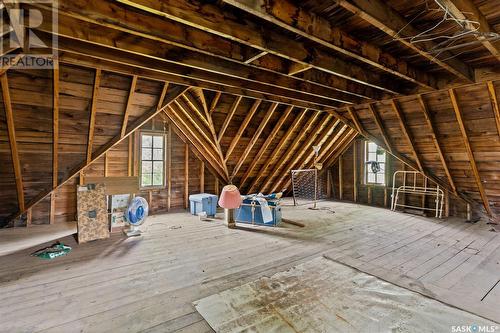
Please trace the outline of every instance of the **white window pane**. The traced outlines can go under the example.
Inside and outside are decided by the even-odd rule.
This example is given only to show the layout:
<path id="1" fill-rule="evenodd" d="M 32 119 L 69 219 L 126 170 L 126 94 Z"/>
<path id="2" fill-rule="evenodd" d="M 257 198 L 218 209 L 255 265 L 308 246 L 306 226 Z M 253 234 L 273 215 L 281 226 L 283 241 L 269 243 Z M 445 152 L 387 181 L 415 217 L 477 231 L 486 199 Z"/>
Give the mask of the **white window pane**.
<path id="1" fill-rule="evenodd" d="M 142 174 L 141 183 L 142 186 L 152 186 L 152 181 L 151 174 Z"/>
<path id="2" fill-rule="evenodd" d="M 142 160 L 151 160 L 152 158 L 152 153 L 151 149 L 145 148 L 143 148 L 142 151 Z"/>
<path id="3" fill-rule="evenodd" d="M 369 142 L 368 145 L 368 151 L 371 152 L 375 152 L 377 148 L 377 145 L 375 143 L 371 142 Z"/>
<path id="4" fill-rule="evenodd" d="M 158 162 L 156 161 L 154 162 L 153 163 L 153 173 L 163 173 L 163 161 Z"/>
<path id="5" fill-rule="evenodd" d="M 163 161 L 164 158 L 163 149 L 153 149 L 153 160 L 159 161 L 159 160 Z"/>
<path id="6" fill-rule="evenodd" d="M 153 185 L 155 186 L 159 186 L 163 185 L 163 174 L 161 173 L 154 173 L 153 176 Z"/>
<path id="7" fill-rule="evenodd" d="M 152 147 L 152 136 L 150 135 L 142 135 L 142 147 Z"/>
<path id="8" fill-rule="evenodd" d="M 367 177 L 367 182 L 370 183 L 374 183 L 375 181 L 375 174 L 374 174 L 370 172 L 368 172 Z"/>
<path id="9" fill-rule="evenodd" d="M 368 161 L 377 161 L 377 157 L 375 153 L 369 153 L 368 156 Z"/>
<path id="10" fill-rule="evenodd" d="M 142 161 L 142 174 L 145 174 L 152 173 L 152 171 L 153 167 L 152 162 L 146 161 Z"/>
<path id="11" fill-rule="evenodd" d="M 153 139 L 153 147 L 156 148 L 163 148 L 163 141 L 164 141 L 162 136 L 154 136 Z"/>
<path id="12" fill-rule="evenodd" d="M 380 162 L 385 162 L 385 153 L 381 154 L 377 154 L 376 157 L 377 155 L 377 161 Z"/>

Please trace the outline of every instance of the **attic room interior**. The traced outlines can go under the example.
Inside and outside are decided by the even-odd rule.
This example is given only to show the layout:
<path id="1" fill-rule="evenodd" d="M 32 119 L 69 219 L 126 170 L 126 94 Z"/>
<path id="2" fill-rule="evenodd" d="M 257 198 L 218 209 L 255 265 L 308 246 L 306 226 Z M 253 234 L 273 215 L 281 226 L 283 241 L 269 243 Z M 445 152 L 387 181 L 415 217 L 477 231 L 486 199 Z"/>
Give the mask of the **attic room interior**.
<path id="1" fill-rule="evenodd" d="M 500 332 L 500 0 L 0 0 L 0 91 L 0 332 Z"/>

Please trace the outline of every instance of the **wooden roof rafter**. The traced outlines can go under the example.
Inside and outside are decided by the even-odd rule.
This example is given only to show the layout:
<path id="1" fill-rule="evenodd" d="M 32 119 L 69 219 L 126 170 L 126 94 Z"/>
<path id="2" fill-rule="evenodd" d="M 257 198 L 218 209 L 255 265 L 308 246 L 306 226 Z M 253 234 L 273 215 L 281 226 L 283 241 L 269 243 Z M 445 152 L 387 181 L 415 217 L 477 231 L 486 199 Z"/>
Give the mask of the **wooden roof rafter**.
<path id="1" fill-rule="evenodd" d="M 397 115 L 398 121 L 409 145 L 419 170 L 422 174 L 424 172 L 424 168 L 421 160 L 416 150 L 411 133 L 406 121 L 405 117 L 396 100 L 392 99 L 391 102 L 391 106 L 396 115 Z"/>
<path id="2" fill-rule="evenodd" d="M 488 81 L 487 83 L 488 91 L 492 108 L 494 114 L 497 130 L 499 136 L 500 138 L 500 110 L 499 101 L 496 92 L 494 83 L 492 81 Z"/>
<path id="3" fill-rule="evenodd" d="M 326 123 L 330 122 L 329 126 L 325 124 L 322 131 L 317 135 L 311 137 L 302 147 L 302 152 L 295 159 L 291 165 L 290 163 L 290 170 L 297 169 L 302 169 L 308 166 L 309 162 L 314 158 L 315 154 L 314 150 L 310 148 L 314 146 L 322 146 L 327 139 L 332 135 L 340 120 L 333 118 L 324 122 Z M 291 178 L 284 176 L 279 183 L 275 184 L 273 190 L 278 189 L 288 188 L 291 182 Z M 314 169 L 314 159 L 311 163 Z"/>
<path id="4" fill-rule="evenodd" d="M 59 157 L 58 152 L 59 154 L 59 96 L 60 92 L 59 87 L 59 82 L 60 76 L 58 59 L 54 59 L 54 63 L 52 83 L 53 87 L 53 97 L 52 101 L 53 107 L 53 118 L 52 120 L 53 124 L 52 129 L 53 131 L 52 136 L 53 140 L 52 145 L 52 178 L 53 188 L 56 188 L 58 184 L 59 170 L 58 163 Z"/>
<path id="5" fill-rule="evenodd" d="M 347 131 L 345 135 L 342 138 L 337 147 L 333 150 L 331 155 L 329 155 L 327 159 L 325 159 L 324 165 L 324 169 L 331 167 L 334 163 L 338 160 L 339 156 L 343 155 L 357 136 L 359 134 L 355 131 L 351 129 L 351 130 Z"/>
<path id="6" fill-rule="evenodd" d="M 217 136 L 218 143 L 222 140 L 222 139 L 229 125 L 229 124 L 233 117 L 243 97 L 244 96 L 236 96 L 230 109 L 221 127 Z"/>
<path id="7" fill-rule="evenodd" d="M 209 131 L 198 118 L 193 116 L 189 111 L 187 105 L 183 105 L 177 98 L 168 109 L 173 112 L 184 125 L 187 129 L 188 127 L 194 136 L 201 136 L 209 146 L 211 146 L 214 151 L 218 150 L 216 143 L 211 140 Z M 222 165 L 224 161 L 217 161 Z"/>
<path id="8" fill-rule="evenodd" d="M 96 108 L 98 97 L 99 88 L 101 77 L 101 70 L 97 69 L 95 72 L 94 80 L 92 97 L 91 101 L 90 112 L 89 122 L 87 148 L 86 159 L 88 164 L 92 159 L 93 143 L 94 135 L 94 131 L 96 115 Z M 126 114 L 126 109 L 125 112 Z"/>
<path id="9" fill-rule="evenodd" d="M 246 146 L 244 151 L 240 157 L 233 170 L 231 176 L 231 180 L 235 178 L 235 177 L 239 171 L 245 160 L 248 156 L 259 138 L 264 129 L 267 125 L 274 113 L 278 106 L 278 103 L 272 103 L 269 107 L 263 119 L 259 124 L 249 143 Z"/>
<path id="10" fill-rule="evenodd" d="M 5 73 L 0 76 L 0 81 L 7 127 L 8 138 L 10 149 L 14 173 L 17 195 L 18 206 L 20 211 L 25 211 L 25 203 L 22 170 L 19 157 L 19 153 L 17 143 L 16 132 L 14 118 L 7 74 Z"/>
<path id="11" fill-rule="evenodd" d="M 328 124 L 332 117 L 331 115 L 326 115 L 325 119 L 320 119 L 314 128 L 309 132 L 306 128 L 303 132 L 300 138 L 306 140 L 303 144 L 301 140 L 293 142 L 288 153 L 284 157 L 282 165 L 286 166 L 282 170 L 282 174 L 277 176 L 277 181 L 274 181 L 274 184 L 271 188 L 271 192 L 278 190 L 280 190 L 279 186 L 288 175 L 291 169 L 297 165 L 301 158 L 318 136 Z M 296 149 L 301 147 L 299 151 Z M 286 161 L 289 162 L 285 165 Z M 276 169 L 279 170 L 280 168 Z"/>
<path id="12" fill-rule="evenodd" d="M 455 92 L 453 88 L 449 90 L 449 94 L 451 101 L 460 130 L 472 170 L 484 207 L 488 215 L 492 218 L 492 212 L 488 200 L 479 172 L 474 155 L 463 119 L 462 115 Z"/>
<path id="13" fill-rule="evenodd" d="M 259 108 L 260 105 L 262 101 L 260 100 L 255 100 L 249 111 L 247 112 L 245 117 L 238 130 L 232 139 L 228 149 L 227 148 L 226 154 L 224 160 L 227 161 L 229 157 L 238 143 L 238 142 L 243 134 L 243 133 L 249 124 L 252 118 L 255 114 Z"/>
<path id="14" fill-rule="evenodd" d="M 384 141 L 386 150 L 390 152 L 392 155 L 393 151 L 393 150 L 388 136 L 384 126 L 381 118 L 379 114 L 375 108 L 373 104 L 368 104 L 368 108 L 370 111 L 373 117 L 375 123 Z"/>
<path id="15" fill-rule="evenodd" d="M 439 142 L 437 136 L 437 132 L 432 120 L 431 115 L 428 109 L 425 101 L 422 95 L 418 95 L 418 101 L 422 109 L 423 114 L 427 124 L 430 130 L 431 137 L 441 162 L 449 183 L 451 187 L 452 191 L 455 195 L 458 195 L 457 192 L 455 183 L 449 169 L 448 164 L 445 158 Z"/>
<path id="16" fill-rule="evenodd" d="M 292 112 L 294 106 L 288 106 L 282 114 L 276 125 L 274 126 L 272 131 L 257 153 L 241 178 L 239 183 L 241 188 L 244 188 L 245 184 L 255 167 L 260 161 L 262 157 L 278 133 L 281 129 L 283 125 Z"/>
<path id="17" fill-rule="evenodd" d="M 315 120 L 318 115 L 318 112 L 313 112 L 313 116 L 310 116 L 308 110 L 302 110 L 298 115 L 294 120 L 294 121 L 280 141 L 274 150 L 274 153 L 270 156 L 261 169 L 260 173 L 254 179 L 249 188 L 249 193 L 253 193 L 261 178 L 265 177 L 267 170 L 275 161 L 279 156 L 285 156 L 280 154 L 282 149 L 291 137 L 293 133 L 297 130 L 300 124 L 304 128 L 308 128 L 311 123 L 311 121 Z M 266 179 L 271 179 L 277 171 L 276 172 L 276 168 L 270 174 Z M 262 185 L 260 189 L 261 191 L 265 188 Z M 304 122 L 301 120 L 306 119 Z M 308 118 L 305 118 L 307 114 Z"/>
<path id="18" fill-rule="evenodd" d="M 202 152 L 206 159 L 219 176 L 226 181 L 225 173 L 224 168 L 220 162 L 218 154 L 214 150 L 212 146 L 212 148 L 200 139 L 194 127 L 189 125 L 172 107 L 168 107 L 163 111 L 170 120 L 179 131 L 188 139 L 191 144 Z"/>
<path id="19" fill-rule="evenodd" d="M 122 138 L 125 134 L 127 129 L 128 124 L 128 120 L 132 103 L 137 83 L 138 78 L 137 74 L 132 77 L 131 85 L 130 87 L 124 114 L 122 124 L 121 132 Z"/>

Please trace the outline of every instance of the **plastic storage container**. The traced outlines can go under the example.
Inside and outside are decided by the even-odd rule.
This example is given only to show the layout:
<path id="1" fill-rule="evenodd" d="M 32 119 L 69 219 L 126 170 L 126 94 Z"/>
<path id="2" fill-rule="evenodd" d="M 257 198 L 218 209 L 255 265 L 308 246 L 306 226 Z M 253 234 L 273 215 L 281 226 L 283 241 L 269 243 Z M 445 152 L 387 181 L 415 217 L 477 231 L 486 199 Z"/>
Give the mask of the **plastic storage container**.
<path id="1" fill-rule="evenodd" d="M 280 200 L 268 200 L 268 204 L 271 210 L 272 215 L 273 219 L 272 222 L 264 223 L 261 209 L 259 202 L 249 199 L 245 199 L 242 204 L 240 208 L 235 210 L 235 221 L 238 223 L 243 223 L 260 225 L 269 226 L 278 226 L 282 219 Z"/>
<path id="2" fill-rule="evenodd" d="M 216 195 L 204 193 L 199 194 L 193 194 L 189 196 L 190 206 L 190 210 L 191 214 L 196 215 L 201 212 L 206 212 L 207 216 L 215 216 L 216 212 L 218 198 Z"/>

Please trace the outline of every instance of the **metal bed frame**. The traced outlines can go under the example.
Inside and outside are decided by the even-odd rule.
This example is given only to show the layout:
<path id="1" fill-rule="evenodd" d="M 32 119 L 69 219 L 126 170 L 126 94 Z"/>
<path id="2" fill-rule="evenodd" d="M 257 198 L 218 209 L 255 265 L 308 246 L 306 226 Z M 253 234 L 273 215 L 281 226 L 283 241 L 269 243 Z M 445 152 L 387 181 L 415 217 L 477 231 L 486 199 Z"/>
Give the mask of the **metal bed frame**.
<path id="1" fill-rule="evenodd" d="M 432 187 L 427 186 L 428 178 L 416 171 L 400 171 L 402 170 L 394 172 L 391 199 L 391 210 L 395 211 L 397 207 L 404 207 L 424 210 L 435 211 L 435 218 L 442 218 L 443 205 L 444 201 L 444 191 L 436 183 L 436 187 L 430 186 Z M 435 207 L 431 208 L 425 207 L 425 204 L 421 207 L 399 203 L 398 200 L 401 194 L 411 194 L 427 196 L 435 196 Z M 401 174 L 403 180 L 402 185 L 396 186 L 396 175 Z M 413 175 L 413 184 L 406 184 L 406 179 L 409 174 Z M 417 176 L 421 176 L 424 186 L 417 186 Z"/>

